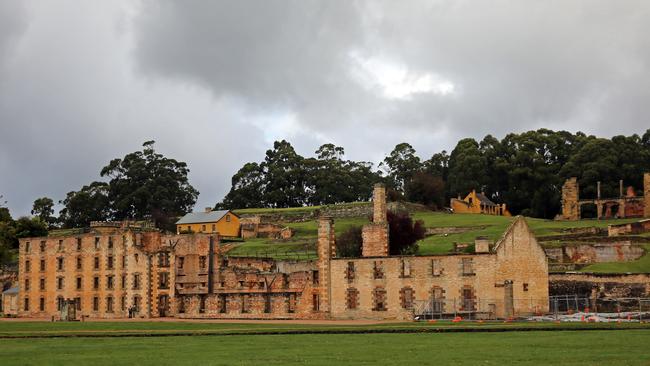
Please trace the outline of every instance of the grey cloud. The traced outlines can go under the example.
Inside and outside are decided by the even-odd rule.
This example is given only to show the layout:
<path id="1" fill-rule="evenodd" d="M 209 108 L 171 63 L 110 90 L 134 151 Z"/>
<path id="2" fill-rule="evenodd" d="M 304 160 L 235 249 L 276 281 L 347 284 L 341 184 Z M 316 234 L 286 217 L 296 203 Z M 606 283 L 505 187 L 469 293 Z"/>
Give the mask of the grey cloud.
<path id="1" fill-rule="evenodd" d="M 647 2 L 584 1 L 540 2 L 503 1 L 491 2 L 393 2 L 280 2 L 210 2 L 198 7 L 188 7 L 179 2 L 156 3 L 141 14 L 137 58 L 142 69 L 169 77 L 186 77 L 207 86 L 217 95 L 235 95 L 249 101 L 253 109 L 282 104 L 299 115 L 300 122 L 317 132 L 346 140 L 350 125 L 399 127 L 419 130 L 421 134 L 432 134 L 443 128 L 454 128 L 455 135 L 502 134 L 554 124 L 567 129 L 609 134 L 638 132 L 646 124 L 642 107 L 635 99 L 646 99 L 648 75 L 650 16 Z M 350 52 L 391 60 L 404 65 L 413 73 L 434 73 L 451 81 L 458 87 L 456 98 L 423 93 L 408 100 L 385 100 L 362 88 L 351 77 Z"/>
<path id="2" fill-rule="evenodd" d="M 27 213 L 33 199 L 46 194 L 56 199 L 96 178 L 99 168 L 110 159 L 138 148 L 142 140 L 157 139 L 160 151 L 190 163 L 192 183 L 202 192 L 198 206 L 213 204 L 228 190 L 230 176 L 246 161 L 259 161 L 274 138 L 288 138 L 302 155 L 310 155 L 323 141 L 344 145 L 350 159 L 378 161 L 398 142 L 411 142 L 423 158 L 443 149 L 451 149 L 460 137 L 481 137 L 489 133 L 499 137 L 509 132 L 545 127 L 604 135 L 643 133 L 648 127 L 647 103 L 650 98 L 650 3 L 643 1 L 394 1 L 182 1 L 26 2 L 0 1 L 0 170 L 0 190 L 16 213 Z M 390 84 L 403 76 L 411 81 L 431 77 L 454 84 L 454 93 L 413 92 L 406 97 L 396 97 L 404 86 Z"/>

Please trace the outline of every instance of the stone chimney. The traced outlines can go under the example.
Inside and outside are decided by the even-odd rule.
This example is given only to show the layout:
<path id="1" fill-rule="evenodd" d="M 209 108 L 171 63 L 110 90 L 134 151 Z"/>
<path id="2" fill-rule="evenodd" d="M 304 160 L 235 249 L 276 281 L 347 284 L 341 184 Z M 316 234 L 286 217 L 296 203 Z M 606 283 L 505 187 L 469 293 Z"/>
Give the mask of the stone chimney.
<path id="1" fill-rule="evenodd" d="M 384 184 L 375 184 L 373 194 L 373 219 L 371 223 L 363 226 L 362 233 L 362 256 L 367 257 L 383 257 L 388 256 L 388 226 L 387 219 L 386 196 L 386 190 Z"/>
<path id="2" fill-rule="evenodd" d="M 312 304 L 315 308 L 322 312 L 330 312 L 330 296 L 331 288 L 330 284 L 331 268 L 331 259 L 336 256 L 335 239 L 335 235 L 334 220 L 328 216 L 321 216 L 318 221 L 318 239 L 317 237 L 318 271 L 312 274 L 318 283 L 314 285 L 318 291 L 317 295 L 308 300 L 319 302 L 316 304 Z"/>
<path id="3" fill-rule="evenodd" d="M 489 253 L 489 241 L 486 237 L 480 236 L 475 238 L 475 253 Z"/>
<path id="4" fill-rule="evenodd" d="M 386 191 L 384 184 L 378 183 L 374 185 L 373 196 L 373 223 L 385 223 L 387 219 L 386 193 Z"/>
<path id="5" fill-rule="evenodd" d="M 207 213 L 212 212 L 212 208 L 210 207 L 205 207 L 205 211 L 204 209 L 205 213 Z"/>

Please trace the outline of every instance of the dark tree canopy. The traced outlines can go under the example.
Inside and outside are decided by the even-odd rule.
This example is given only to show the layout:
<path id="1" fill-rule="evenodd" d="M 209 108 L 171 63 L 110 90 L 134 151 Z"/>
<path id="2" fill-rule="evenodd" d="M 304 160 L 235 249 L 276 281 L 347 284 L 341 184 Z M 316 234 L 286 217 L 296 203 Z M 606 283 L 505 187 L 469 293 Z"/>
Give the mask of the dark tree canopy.
<path id="1" fill-rule="evenodd" d="M 154 141 L 148 141 L 143 144 L 143 150 L 128 154 L 122 158 L 114 159 L 100 171 L 100 176 L 109 178 L 109 182 L 94 182 L 78 191 L 69 192 L 64 200 L 60 202 L 65 207 L 61 210 L 59 220 L 65 228 L 86 226 L 92 221 L 133 219 L 140 220 L 146 219 L 154 221 L 159 228 L 172 229 L 175 218 L 189 212 L 195 203 L 199 192 L 190 185 L 187 177 L 189 170 L 186 164 L 157 153 L 154 148 Z"/>
<path id="2" fill-rule="evenodd" d="M 362 252 L 362 226 L 352 226 L 336 238 L 336 253 L 337 257 L 360 257 Z"/>
<path id="3" fill-rule="evenodd" d="M 67 193 L 66 198 L 60 202 L 65 207 L 60 211 L 59 220 L 64 228 L 79 227 L 87 227 L 91 221 L 102 221 L 109 220 L 111 215 L 108 184 L 103 182 L 94 182 L 89 185 L 82 187 L 81 191 L 74 191 Z"/>
<path id="4" fill-rule="evenodd" d="M 312 158 L 303 158 L 285 141 L 276 142 L 262 163 L 248 163 L 234 175 L 230 192 L 218 206 L 223 208 L 284 207 L 364 201 L 370 199 L 372 183 L 380 182 L 387 184 L 390 200 L 408 200 L 439 208 L 448 205 L 450 198 L 465 195 L 472 190 L 482 191 L 495 202 L 506 203 L 511 213 L 551 219 L 560 211 L 561 187 L 565 179 L 572 176 L 578 177 L 583 198 L 595 196 L 596 181 L 601 181 L 603 195 L 617 195 L 619 178 L 640 190 L 643 173 L 650 171 L 650 128 L 641 136 L 615 136 L 608 140 L 576 132 L 539 130 L 508 134 L 500 140 L 489 134 L 479 141 L 472 138 L 461 139 L 449 155 L 444 150 L 423 161 L 417 156 L 414 148 L 408 143 L 397 144 L 380 165 L 381 171 L 373 171 L 371 163 L 344 160 L 345 148 L 331 144 L 322 145 Z"/>
<path id="5" fill-rule="evenodd" d="M 422 170 L 423 168 L 419 157 L 415 155 L 416 151 L 409 143 L 399 143 L 393 150 L 384 160 L 379 166 L 384 169 L 388 177 L 390 186 L 400 192 L 404 192 L 405 185 L 410 181 L 414 174 Z"/>
<path id="6" fill-rule="evenodd" d="M 416 172 L 413 176 L 407 183 L 405 188 L 407 201 L 420 203 L 428 206 L 434 209 L 438 209 L 445 206 L 445 188 L 444 183 L 441 177 L 422 172 Z"/>
<path id="7" fill-rule="evenodd" d="M 398 212 L 388 211 L 387 215 L 387 219 L 389 227 L 389 250 L 391 255 L 402 255 L 415 254 L 418 250 L 418 246 L 417 242 L 425 237 L 425 230 L 423 221 L 419 220 L 414 222 L 408 212 Z"/>
<path id="8" fill-rule="evenodd" d="M 190 185 L 187 177 L 189 170 L 186 163 L 177 161 L 156 153 L 153 140 L 143 143 L 144 150 L 131 153 L 120 159 L 114 159 L 100 171 L 101 176 L 110 178 L 108 185 L 108 195 L 112 210 L 112 217 L 117 220 L 136 218 L 140 219 L 153 218 L 154 214 L 170 217 L 183 215 L 191 210 L 198 196 L 198 191 Z"/>
<path id="9" fill-rule="evenodd" d="M 54 226 L 57 222 L 57 218 L 53 216 L 54 212 L 54 202 L 51 198 L 47 197 L 43 197 L 35 200 L 31 212 L 31 214 L 39 218 L 50 227 Z"/>
<path id="10" fill-rule="evenodd" d="M 306 158 L 298 154 L 289 142 L 283 140 L 274 142 L 274 148 L 267 151 L 264 161 L 246 163 L 232 178 L 232 185 L 230 191 L 215 207 L 221 209 L 228 209 L 258 207 L 295 207 L 307 205 L 318 205 L 369 200 L 373 184 L 381 180 L 380 176 L 372 170 L 372 164 L 365 162 L 359 162 L 344 160 L 345 152 L 343 148 L 330 144 L 323 145 L 315 152 L 316 158 Z"/>

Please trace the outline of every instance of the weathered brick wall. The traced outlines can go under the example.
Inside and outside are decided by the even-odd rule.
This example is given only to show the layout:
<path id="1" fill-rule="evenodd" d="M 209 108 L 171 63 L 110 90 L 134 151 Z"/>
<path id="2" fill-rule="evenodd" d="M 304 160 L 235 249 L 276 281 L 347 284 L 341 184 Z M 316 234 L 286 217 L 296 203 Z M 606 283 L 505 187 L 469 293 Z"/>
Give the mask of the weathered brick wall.
<path id="1" fill-rule="evenodd" d="M 577 220 L 580 218 L 580 214 L 578 202 L 579 196 L 579 187 L 576 176 L 566 180 L 562 187 L 562 219 L 567 220 Z"/>

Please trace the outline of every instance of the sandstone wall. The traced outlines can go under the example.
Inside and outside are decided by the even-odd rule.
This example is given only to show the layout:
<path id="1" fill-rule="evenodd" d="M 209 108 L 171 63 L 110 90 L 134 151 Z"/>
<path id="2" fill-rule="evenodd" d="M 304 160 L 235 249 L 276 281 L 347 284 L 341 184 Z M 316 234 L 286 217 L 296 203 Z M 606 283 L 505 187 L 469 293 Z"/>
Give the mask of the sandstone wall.
<path id="1" fill-rule="evenodd" d="M 331 301 L 332 317 L 347 319 L 410 319 L 419 306 L 431 300 L 434 293 L 442 294 L 445 306 L 454 306 L 461 312 L 492 313 L 500 318 L 507 315 L 506 286 L 512 286 L 512 316 L 548 311 L 548 273 L 546 257 L 523 219 L 519 217 L 495 247 L 495 251 L 487 254 L 444 256 L 403 257 L 398 256 L 349 259 L 332 259 L 331 264 Z M 461 309 L 467 304 L 467 293 L 472 293 L 473 309 Z M 404 303 L 404 293 L 413 292 L 413 304 Z M 383 308 L 377 309 L 377 293 L 382 296 Z M 350 301 L 351 294 L 355 299 Z"/>
<path id="2" fill-rule="evenodd" d="M 565 220 L 576 220 L 580 219 L 580 209 L 578 204 L 579 194 L 579 187 L 576 176 L 571 178 L 567 179 L 562 187 L 562 213 L 561 218 Z"/>

